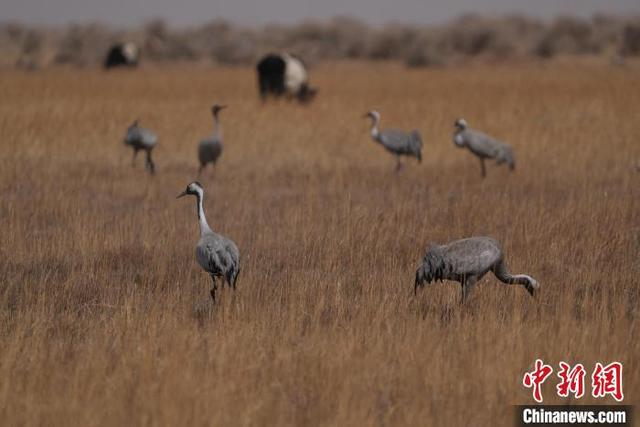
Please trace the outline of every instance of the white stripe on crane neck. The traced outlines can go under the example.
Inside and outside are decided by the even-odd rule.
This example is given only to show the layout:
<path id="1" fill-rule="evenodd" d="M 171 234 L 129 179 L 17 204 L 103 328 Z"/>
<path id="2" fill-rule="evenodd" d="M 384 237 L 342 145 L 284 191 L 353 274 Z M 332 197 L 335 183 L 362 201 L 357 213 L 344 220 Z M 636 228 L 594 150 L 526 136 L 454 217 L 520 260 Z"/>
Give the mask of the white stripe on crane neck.
<path id="1" fill-rule="evenodd" d="M 524 274 L 517 274 L 511 276 L 515 279 L 523 279 L 528 280 L 530 284 L 537 284 L 537 281 L 532 277 L 528 275 Z"/>
<path id="2" fill-rule="evenodd" d="M 204 211 L 203 206 L 203 197 L 204 195 L 202 189 L 197 188 L 197 194 L 198 216 L 201 236 L 202 236 L 208 233 L 213 233 L 207 222 Z"/>
<path id="3" fill-rule="evenodd" d="M 222 126 L 219 119 L 218 114 L 215 114 L 214 117 L 214 130 L 213 135 L 216 137 L 221 138 L 222 134 Z"/>
<path id="4" fill-rule="evenodd" d="M 376 140 L 379 135 L 379 131 L 378 126 L 380 118 L 376 115 L 373 115 L 372 117 L 371 132 L 371 136 Z"/>

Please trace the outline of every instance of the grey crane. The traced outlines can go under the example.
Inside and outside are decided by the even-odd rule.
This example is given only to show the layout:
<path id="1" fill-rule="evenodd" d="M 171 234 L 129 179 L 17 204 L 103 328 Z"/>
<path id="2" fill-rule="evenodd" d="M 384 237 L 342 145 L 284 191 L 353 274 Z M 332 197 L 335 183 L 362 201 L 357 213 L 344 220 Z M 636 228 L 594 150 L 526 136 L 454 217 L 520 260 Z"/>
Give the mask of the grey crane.
<path id="1" fill-rule="evenodd" d="M 392 129 L 379 130 L 378 127 L 380 120 L 380 114 L 376 111 L 370 111 L 362 117 L 371 118 L 371 136 L 374 142 L 380 143 L 387 151 L 396 156 L 397 163 L 396 172 L 400 170 L 402 166 L 399 156 L 412 156 L 417 158 L 418 162 L 421 162 L 422 156 L 421 157 L 422 141 L 421 136 L 418 130 L 414 130 L 410 132 Z"/>
<path id="2" fill-rule="evenodd" d="M 210 275 L 213 284 L 210 294 L 215 303 L 217 286 L 217 278 L 222 278 L 224 284 L 225 279 L 228 285 L 235 290 L 238 276 L 240 272 L 240 267 L 239 252 L 235 243 L 231 240 L 221 235 L 214 232 L 209 226 L 206 219 L 203 207 L 203 203 L 204 191 L 202 185 L 198 182 L 192 182 L 187 186 L 186 190 L 177 196 L 177 199 L 187 195 L 192 195 L 196 197 L 197 201 L 197 210 L 200 229 L 200 238 L 196 247 L 196 259 L 200 266 Z"/>
<path id="3" fill-rule="evenodd" d="M 463 304 L 474 286 L 488 271 L 492 271 L 497 278 L 504 283 L 523 285 L 532 297 L 540 287 L 539 283 L 530 276 L 523 274 L 513 275 L 509 273 L 505 264 L 502 249 L 497 241 L 489 237 L 472 237 L 459 240 L 443 245 L 430 245 L 421 264 L 416 271 L 414 289 L 414 293 L 417 293 L 417 289 L 427 283 L 434 281 L 450 280 L 460 282 L 462 289 L 462 296 L 461 300 Z"/>
<path id="4" fill-rule="evenodd" d="M 454 122 L 455 131 L 454 132 L 453 141 L 456 146 L 462 148 L 466 147 L 480 159 L 482 177 L 486 177 L 486 172 L 484 160 L 488 158 L 495 159 L 497 164 L 507 163 L 510 170 L 514 170 L 515 166 L 515 161 L 511 146 L 495 139 L 479 131 L 469 128 L 467 123 L 462 117 Z"/>
<path id="5" fill-rule="evenodd" d="M 131 146 L 134 150 L 132 163 L 135 167 L 135 161 L 138 151 L 144 150 L 146 154 L 146 161 L 145 165 L 151 174 L 155 174 L 155 166 L 151 155 L 153 148 L 157 145 L 158 137 L 150 130 L 140 127 L 137 119 L 129 127 L 125 136 L 124 141 L 125 145 Z"/>
<path id="6" fill-rule="evenodd" d="M 211 136 L 200 141 L 198 148 L 198 156 L 200 164 L 198 175 L 199 175 L 208 163 L 212 163 L 214 166 L 221 154 L 223 149 L 222 138 L 222 131 L 219 116 L 221 110 L 227 107 L 226 105 L 219 105 L 215 104 L 211 109 L 214 121 L 214 130 Z"/>

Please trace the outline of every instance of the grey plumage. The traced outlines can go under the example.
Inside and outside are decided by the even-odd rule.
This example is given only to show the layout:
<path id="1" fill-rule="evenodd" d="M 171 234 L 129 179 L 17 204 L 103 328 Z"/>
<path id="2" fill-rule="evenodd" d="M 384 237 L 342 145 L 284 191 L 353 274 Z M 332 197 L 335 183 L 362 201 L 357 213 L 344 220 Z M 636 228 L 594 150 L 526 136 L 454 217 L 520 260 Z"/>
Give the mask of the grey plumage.
<path id="1" fill-rule="evenodd" d="M 422 158 L 421 154 L 422 144 L 421 136 L 418 130 L 413 130 L 408 132 L 392 129 L 379 130 L 378 127 L 380 119 L 380 114 L 376 111 L 371 111 L 364 115 L 372 120 L 371 129 L 371 136 L 374 141 L 381 144 L 387 151 L 396 156 L 397 164 L 396 171 L 399 171 L 401 167 L 400 156 L 414 156 L 420 163 Z"/>
<path id="2" fill-rule="evenodd" d="M 196 247 L 196 259 L 199 264 L 210 276 L 212 280 L 212 287 L 210 294 L 214 302 L 217 288 L 217 278 L 222 278 L 223 282 L 226 281 L 229 287 L 235 289 L 238 276 L 240 272 L 240 260 L 238 248 L 233 241 L 223 236 L 212 231 L 208 224 L 204 213 L 203 204 L 204 191 L 200 183 L 194 182 L 187 186 L 186 190 L 178 196 L 178 198 L 188 195 L 194 195 L 197 200 L 197 209 L 200 228 L 200 238 Z"/>
<path id="3" fill-rule="evenodd" d="M 227 106 L 215 105 L 211 109 L 214 121 L 214 131 L 211 136 L 200 141 L 198 148 L 198 157 L 200 165 L 198 172 L 199 175 L 208 163 L 212 163 L 214 166 L 221 155 L 223 150 L 221 125 L 219 119 L 219 112 Z"/>
<path id="4" fill-rule="evenodd" d="M 454 124 L 455 129 L 453 141 L 456 146 L 462 148 L 467 148 L 480 159 L 482 176 L 486 177 L 486 171 L 484 161 L 486 158 L 495 159 L 497 164 L 507 163 L 510 170 L 515 170 L 515 161 L 511 146 L 495 139 L 479 131 L 469 128 L 465 119 L 458 119 Z"/>
<path id="5" fill-rule="evenodd" d="M 487 272 L 492 271 L 499 280 L 507 284 L 522 284 L 532 296 L 540 287 L 537 281 L 530 276 L 524 274 L 512 275 L 507 271 L 502 250 L 497 240 L 487 237 L 473 237 L 454 241 L 444 245 L 433 245 L 429 246 L 421 264 L 416 271 L 414 286 L 414 293 L 417 293 L 417 289 L 425 284 L 436 281 L 449 280 L 460 282 L 462 287 L 462 303 L 466 300 L 472 288 Z"/>
<path id="6" fill-rule="evenodd" d="M 137 120 L 131 125 L 130 125 L 125 136 L 124 141 L 125 145 L 131 146 L 134 150 L 133 154 L 132 165 L 135 165 L 135 161 L 138 151 L 143 150 L 146 154 L 146 160 L 145 165 L 151 174 L 155 174 L 155 166 L 151 154 L 153 149 L 157 144 L 158 138 L 156 134 L 147 129 L 140 127 Z"/>

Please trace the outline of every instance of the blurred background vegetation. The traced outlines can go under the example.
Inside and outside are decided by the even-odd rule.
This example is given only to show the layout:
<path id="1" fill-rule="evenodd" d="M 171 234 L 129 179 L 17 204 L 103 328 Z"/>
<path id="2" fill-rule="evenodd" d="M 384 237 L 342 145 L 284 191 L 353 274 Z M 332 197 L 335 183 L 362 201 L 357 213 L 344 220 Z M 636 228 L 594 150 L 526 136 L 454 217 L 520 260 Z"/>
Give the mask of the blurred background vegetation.
<path id="1" fill-rule="evenodd" d="M 450 65 L 470 60 L 503 61 L 539 58 L 546 59 L 564 55 L 587 55 L 605 57 L 617 62 L 627 57 L 640 55 L 640 16 L 626 17 L 597 14 L 588 19 L 567 17 L 544 21 L 519 15 L 488 17 L 473 14 L 462 16 L 444 25 L 427 27 L 397 24 L 375 27 L 350 17 L 337 17 L 328 21 L 308 21 L 295 25 L 270 25 L 259 27 L 244 27 L 219 19 L 201 26 L 186 28 L 172 28 L 164 20 L 153 20 L 138 28 L 116 29 L 97 23 L 71 25 L 65 28 L 51 28 L 33 27 L 13 22 L 0 23 L 0 67 L 40 68 L 56 64 L 69 64 L 80 67 L 101 65 L 108 47 L 117 42 L 132 41 L 140 44 L 143 62 L 186 61 L 230 65 L 245 65 L 254 63 L 259 56 L 270 51 L 287 51 L 299 54 L 309 63 L 327 60 L 364 59 L 401 61 L 412 67 L 424 67 Z"/>

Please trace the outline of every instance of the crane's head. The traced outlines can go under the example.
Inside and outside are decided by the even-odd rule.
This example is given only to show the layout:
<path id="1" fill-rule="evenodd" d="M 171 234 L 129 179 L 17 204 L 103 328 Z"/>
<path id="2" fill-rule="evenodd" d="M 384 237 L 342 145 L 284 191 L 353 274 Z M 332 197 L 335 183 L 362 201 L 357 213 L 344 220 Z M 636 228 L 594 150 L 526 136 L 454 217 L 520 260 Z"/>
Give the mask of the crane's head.
<path id="1" fill-rule="evenodd" d="M 371 110 L 364 115 L 363 118 L 370 118 L 372 121 L 377 123 L 380 119 L 380 113 L 374 110 Z"/>
<path id="2" fill-rule="evenodd" d="M 454 127 L 460 131 L 462 131 L 466 129 L 468 125 L 465 119 L 461 118 L 458 118 L 454 123 Z"/>
<path id="3" fill-rule="evenodd" d="M 216 104 L 212 106 L 211 110 L 213 115 L 216 116 L 217 116 L 219 112 L 228 107 L 225 105 L 220 105 Z"/>
<path id="4" fill-rule="evenodd" d="M 198 182 L 196 181 L 191 183 L 187 186 L 185 191 L 178 195 L 177 198 L 179 198 L 183 197 L 187 195 L 191 195 L 198 196 L 202 197 L 204 191 L 202 185 Z"/>
<path id="5" fill-rule="evenodd" d="M 527 279 L 528 283 L 525 287 L 526 287 L 527 292 L 528 291 L 531 296 L 536 296 L 540 288 L 540 284 L 532 277 L 527 275 L 522 275 Z"/>

